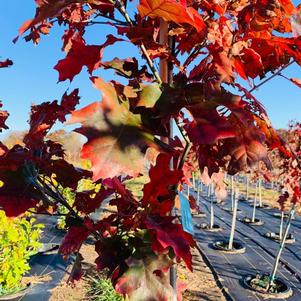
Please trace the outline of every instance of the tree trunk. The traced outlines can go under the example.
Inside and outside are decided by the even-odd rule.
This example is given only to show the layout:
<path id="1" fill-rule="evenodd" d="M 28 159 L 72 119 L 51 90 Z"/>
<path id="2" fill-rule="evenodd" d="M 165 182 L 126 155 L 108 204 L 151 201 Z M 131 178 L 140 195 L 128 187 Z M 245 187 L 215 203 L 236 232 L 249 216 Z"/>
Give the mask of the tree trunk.
<path id="1" fill-rule="evenodd" d="M 258 186 L 258 190 L 259 194 L 258 192 L 259 196 L 259 207 L 263 207 L 262 200 L 262 182 L 260 178 L 259 181 Z"/>
<path id="2" fill-rule="evenodd" d="M 281 211 L 281 217 L 280 224 L 279 237 L 280 241 L 281 240 L 283 235 L 283 227 L 284 215 L 284 211 Z"/>
<path id="3" fill-rule="evenodd" d="M 171 84 L 173 81 L 172 67 L 168 66 L 168 61 L 165 59 L 160 59 L 160 76 L 163 83 L 166 83 Z M 159 43 L 163 45 L 169 45 L 170 47 L 171 42 L 168 36 L 168 23 L 162 19 L 160 21 Z M 176 284 L 177 280 L 177 273 L 176 269 L 173 265 L 170 269 L 170 283 L 174 290 L 174 296 L 173 301 L 177 301 L 177 288 Z M 171 118 L 170 121 L 170 137 L 173 138 L 173 123 Z M 173 161 L 171 158 L 170 165 L 171 171 L 173 168 Z M 188 189 L 188 194 L 189 192 L 189 187 Z"/>
<path id="4" fill-rule="evenodd" d="M 250 199 L 249 198 L 249 178 L 247 175 L 246 182 L 246 200 Z"/>
<path id="5" fill-rule="evenodd" d="M 235 177 L 231 176 L 231 209 L 233 212 L 234 208 L 234 178 Z"/>
<path id="6" fill-rule="evenodd" d="M 209 228 L 212 229 L 214 225 L 214 207 L 213 198 L 211 198 L 210 211 L 210 219 Z"/>
<path id="7" fill-rule="evenodd" d="M 234 206 L 232 214 L 232 222 L 230 235 L 228 247 L 229 250 L 233 249 L 233 245 L 235 229 L 236 225 L 237 208 L 238 202 L 237 198 L 238 194 L 234 196 Z"/>
<path id="8" fill-rule="evenodd" d="M 194 190 L 196 190 L 196 186 L 195 177 L 194 173 L 192 173 L 193 187 Z"/>
<path id="9" fill-rule="evenodd" d="M 211 187 L 209 183 L 207 191 L 207 197 L 210 197 L 211 195 L 211 191 L 210 193 Z"/>
<path id="10" fill-rule="evenodd" d="M 257 201 L 255 197 L 253 206 L 252 219 L 253 224 L 255 221 L 256 209 Z"/>
<path id="11" fill-rule="evenodd" d="M 197 192 L 197 205 L 200 209 L 200 191 L 199 182 L 197 182 L 197 188 L 196 186 Z"/>
<path id="12" fill-rule="evenodd" d="M 267 289 L 268 291 L 275 279 L 276 274 L 278 267 L 281 255 L 284 248 L 286 239 L 288 234 L 291 223 L 292 218 L 294 214 L 295 209 L 295 205 L 293 205 L 290 211 L 287 223 L 286 222 L 286 227 L 282 238 L 281 243 L 279 247 L 278 253 L 275 259 L 272 271 L 269 277 L 269 283 Z"/>
<path id="13" fill-rule="evenodd" d="M 257 182 L 255 182 L 255 189 L 254 202 L 257 202 L 258 189 Z"/>

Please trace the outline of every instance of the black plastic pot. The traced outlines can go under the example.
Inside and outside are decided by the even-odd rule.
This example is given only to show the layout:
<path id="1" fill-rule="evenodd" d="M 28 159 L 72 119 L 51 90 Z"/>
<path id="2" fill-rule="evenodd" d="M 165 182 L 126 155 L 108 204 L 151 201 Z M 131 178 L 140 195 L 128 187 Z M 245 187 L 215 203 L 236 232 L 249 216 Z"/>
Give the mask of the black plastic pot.
<path id="1" fill-rule="evenodd" d="M 259 204 L 255 206 L 257 207 L 255 208 L 264 209 L 271 209 L 271 207 L 269 205 L 265 204 L 264 203 L 261 207 Z"/>
<path id="2" fill-rule="evenodd" d="M 255 218 L 253 223 L 252 218 L 247 217 L 243 217 L 245 218 L 240 219 L 240 221 L 246 224 L 252 225 L 255 226 L 259 226 L 264 224 L 264 221 L 256 218 Z"/>
<path id="3" fill-rule="evenodd" d="M 216 232 L 224 230 L 217 224 L 214 224 L 212 228 L 209 227 L 211 226 L 207 223 L 203 223 L 195 225 L 196 228 L 199 229 L 211 232 Z"/>
<path id="4" fill-rule="evenodd" d="M 279 278 L 275 278 L 274 283 L 279 287 L 279 291 L 276 292 L 266 291 L 266 289 L 260 286 L 256 287 L 256 281 L 258 281 L 258 278 L 262 276 L 267 276 L 265 275 L 247 275 L 243 280 L 243 285 L 247 288 L 255 292 L 260 295 L 265 299 L 269 298 L 280 299 L 284 299 L 288 298 L 292 296 L 293 292 L 290 286 L 283 280 Z"/>
<path id="5" fill-rule="evenodd" d="M 273 215 L 274 217 L 281 218 L 281 213 L 277 212 L 275 213 L 273 213 Z M 290 214 L 285 213 L 284 215 L 284 219 L 288 219 L 289 215 Z M 293 215 L 291 219 L 293 220 L 294 219 Z"/>
<path id="6" fill-rule="evenodd" d="M 10 300 L 14 300 L 18 299 L 22 297 L 29 292 L 32 288 L 32 284 L 30 283 L 26 285 L 26 287 L 17 292 L 10 294 L 0 296 L 0 301 Z"/>
<path id="7" fill-rule="evenodd" d="M 38 249 L 38 253 L 43 254 L 49 254 L 54 252 L 58 252 L 56 251 L 58 250 L 60 245 L 57 243 L 43 243 L 41 247 Z"/>
<path id="8" fill-rule="evenodd" d="M 206 213 L 204 212 L 200 212 L 192 215 L 194 216 L 192 217 L 199 218 L 206 217 Z"/>
<path id="9" fill-rule="evenodd" d="M 232 208 L 227 207 L 223 207 L 222 209 L 228 212 L 232 212 Z M 237 208 L 237 213 L 241 213 L 243 211 L 241 209 Z"/>
<path id="10" fill-rule="evenodd" d="M 222 240 L 220 241 L 215 241 L 212 245 L 213 249 L 229 254 L 241 254 L 245 252 L 246 251 L 246 247 L 242 243 L 238 241 L 234 241 L 233 244 L 233 248 L 231 249 L 228 248 L 228 240 Z"/>
<path id="11" fill-rule="evenodd" d="M 269 232 L 268 232 L 264 234 L 264 236 L 274 241 L 279 242 L 281 241 L 279 235 L 279 233 Z M 286 239 L 285 242 L 287 244 L 291 244 L 295 242 L 295 239 L 293 235 L 292 234 L 288 234 Z"/>

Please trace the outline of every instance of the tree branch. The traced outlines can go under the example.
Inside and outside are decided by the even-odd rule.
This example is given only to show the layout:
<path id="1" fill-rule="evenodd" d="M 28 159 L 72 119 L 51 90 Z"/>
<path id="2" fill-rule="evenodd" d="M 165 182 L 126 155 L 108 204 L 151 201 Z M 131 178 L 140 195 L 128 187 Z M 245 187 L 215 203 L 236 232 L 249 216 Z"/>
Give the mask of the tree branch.
<path id="1" fill-rule="evenodd" d="M 162 82 L 161 78 L 158 73 L 146 49 L 146 48 L 142 41 L 140 44 L 140 48 L 146 60 L 148 65 L 157 81 L 160 84 L 162 84 Z M 127 23 L 132 27 L 134 26 L 132 21 L 127 13 L 123 3 L 119 0 L 114 1 L 111 2 L 114 3 L 116 7 L 119 11 L 124 17 Z"/>

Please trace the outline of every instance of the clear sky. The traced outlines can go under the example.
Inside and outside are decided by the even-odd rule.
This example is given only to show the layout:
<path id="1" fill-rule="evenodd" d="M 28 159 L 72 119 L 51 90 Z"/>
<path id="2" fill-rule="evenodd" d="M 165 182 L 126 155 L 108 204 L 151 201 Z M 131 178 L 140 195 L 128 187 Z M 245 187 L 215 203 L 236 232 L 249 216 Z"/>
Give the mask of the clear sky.
<path id="1" fill-rule="evenodd" d="M 26 43 L 22 38 L 14 45 L 11 40 L 17 35 L 18 29 L 23 22 L 33 17 L 35 10 L 34 0 L 0 1 L 0 60 L 11 58 L 14 62 L 14 66 L 0 70 L 0 98 L 3 102 L 4 106 L 10 113 L 8 124 L 11 130 L 22 130 L 26 128 L 31 103 L 37 103 L 60 98 L 67 89 L 80 88 L 80 94 L 82 98 L 82 106 L 100 99 L 100 93 L 92 88 L 85 69 L 74 80 L 71 84 L 67 81 L 57 84 L 58 76 L 57 71 L 53 69 L 59 59 L 65 58 L 65 54 L 61 50 L 61 37 L 63 31 L 56 26 L 52 29 L 50 35 L 43 37 L 39 45 L 35 46 L 30 42 Z M 254 94 L 264 105 L 274 126 L 278 128 L 286 127 L 290 119 L 301 120 L 301 89 L 292 84 L 283 78 L 279 77 L 274 79 Z M 137 55 L 137 50 L 128 43 L 119 43 L 115 46 L 110 47 L 105 50 L 105 59 L 112 59 L 116 57 L 123 58 Z M 89 29 L 87 42 L 101 44 L 111 29 L 100 26 Z M 301 67 L 294 64 L 285 72 L 286 76 L 301 78 Z M 103 76 L 106 80 L 113 79 L 109 73 L 100 70 L 94 74 Z"/>

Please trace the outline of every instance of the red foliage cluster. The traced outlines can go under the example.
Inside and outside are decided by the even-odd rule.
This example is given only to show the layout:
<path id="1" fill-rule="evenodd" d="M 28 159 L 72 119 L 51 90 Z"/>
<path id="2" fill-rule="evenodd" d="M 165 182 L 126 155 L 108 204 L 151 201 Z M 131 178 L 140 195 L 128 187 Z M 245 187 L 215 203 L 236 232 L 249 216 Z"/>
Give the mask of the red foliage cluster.
<path id="1" fill-rule="evenodd" d="M 65 255 L 77 253 L 74 275 L 80 276 L 80 247 L 89 235 L 94 238 L 96 251 L 99 256 L 96 262 L 99 269 L 107 268 L 118 291 L 129 296 L 131 300 L 144 299 L 169 300 L 172 293 L 165 274 L 173 259 L 182 260 L 191 268 L 190 248 L 195 245 L 193 239 L 171 215 L 177 187 L 186 182 L 197 163 L 203 178 L 209 177 L 218 182 L 223 182 L 223 171 L 233 174 L 245 170 L 262 160 L 269 169 L 268 149 L 279 148 L 285 155 L 289 153 L 273 128 L 262 105 L 251 93 L 256 88 L 251 84 L 254 79 L 262 79 L 272 72 L 278 72 L 294 62 L 301 66 L 301 37 L 293 34 L 292 21 L 298 11 L 290 0 L 225 1 L 141 0 L 132 17 L 127 14 L 127 1 L 69 0 L 36 0 L 37 8 L 35 17 L 23 24 L 19 31 L 20 36 L 26 33 L 25 40 L 39 43 L 41 34 L 48 35 L 55 24 L 65 26 L 62 48 L 67 55 L 53 67 L 59 72 L 59 81 L 71 80 L 86 67 L 90 77 L 96 69 L 113 69 L 122 80 L 123 84 L 114 80 L 106 82 L 99 77 L 91 77 L 92 84 L 102 93 L 102 100 L 75 111 L 75 107 L 79 102 L 78 90 L 63 95 L 61 102 L 47 102 L 32 107 L 29 131 L 24 139 L 24 146 L 17 145 L 10 150 L 1 144 L 0 163 L 0 178 L 4 184 L 0 189 L 0 205 L 11 217 L 21 214 L 34 205 L 41 211 L 54 212 L 59 204 L 66 207 L 69 212 L 66 219 L 69 229 L 59 251 Z M 80 128 L 74 130 L 88 138 L 81 152 L 82 158 L 91 160 L 92 172 L 76 168 L 65 161 L 62 146 L 45 138 L 57 120 L 63 123 L 71 112 L 69 123 L 81 123 Z M 140 48 L 145 64 L 135 58 L 121 58 L 103 62 L 102 55 L 105 48 L 126 41 Z M 86 26 L 98 26 L 108 19 L 107 25 L 117 30 L 116 35 L 108 35 L 102 44 L 88 45 L 85 40 Z M 142 186 L 143 197 L 137 197 L 127 186 L 127 182 L 146 174 L 150 180 Z M 77 191 L 77 183 L 86 177 L 102 185 L 99 191 Z M 114 206 L 116 210 L 101 220 L 93 221 L 90 215 L 103 204 Z M 174 119 L 185 141 L 170 139 L 170 119 Z M 161 61 L 163 70 L 165 65 L 172 75 L 168 82 L 159 76 L 154 63 L 157 59 Z M 60 191 L 60 187 L 69 187 L 76 196 L 73 206 L 67 203 Z M 288 180 L 295 202 L 301 197 L 297 182 Z M 295 179 L 294 168 L 299 162 L 290 157 L 290 177 Z M 4 129 L 7 112 L 1 111 L 0 127 Z M 250 91 L 242 85 L 242 80 L 252 87 Z M 10 61 L 0 63 L 0 67 L 10 65 Z M 163 27 L 167 42 L 162 42 Z M 299 156 L 300 147 L 293 152 Z M 290 79 L 298 85 L 299 79 Z M 149 162 L 153 163 L 148 171 Z"/>
<path id="2" fill-rule="evenodd" d="M 290 126 L 286 138 L 290 154 L 290 156 L 281 156 L 281 163 L 279 167 L 280 171 L 280 176 L 283 180 L 282 193 L 279 198 L 279 203 L 283 209 L 287 202 L 294 204 L 300 203 L 301 197 L 301 189 L 300 185 L 301 181 L 301 160 L 300 162 L 301 154 L 301 124 L 297 122 L 290 123 Z"/>

